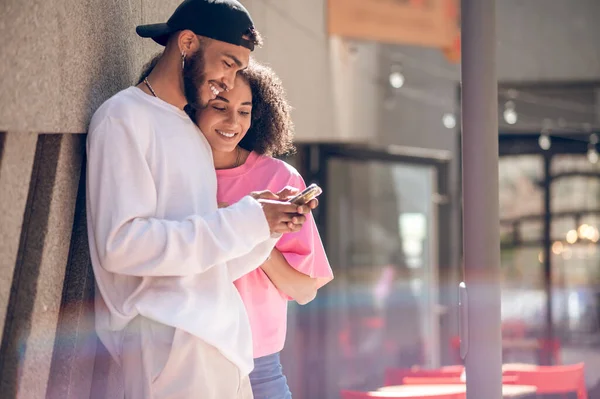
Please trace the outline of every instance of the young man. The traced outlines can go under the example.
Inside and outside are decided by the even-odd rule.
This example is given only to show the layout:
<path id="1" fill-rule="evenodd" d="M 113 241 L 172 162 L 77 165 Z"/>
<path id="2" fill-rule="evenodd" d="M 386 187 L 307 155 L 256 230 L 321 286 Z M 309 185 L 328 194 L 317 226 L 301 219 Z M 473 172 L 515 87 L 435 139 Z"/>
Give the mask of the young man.
<path id="1" fill-rule="evenodd" d="M 301 208 L 278 200 L 278 195 L 267 192 L 250 195 L 225 209 L 218 209 L 215 171 L 209 144 L 190 118 L 194 109 L 204 106 L 220 92 L 233 87 L 236 73 L 247 65 L 251 51 L 260 41 L 248 12 L 235 0 L 185 0 L 165 24 L 138 26 L 137 33 L 167 47 L 152 73 L 141 84 L 121 91 L 102 105 L 92 118 L 88 138 L 87 210 L 90 251 L 97 284 L 96 301 L 96 326 L 99 337 L 122 368 L 126 399 L 198 398 L 209 399 L 252 398 L 248 375 L 252 368 L 252 344 L 248 319 L 233 281 L 257 267 L 266 260 L 280 234 L 299 230 L 315 202 Z"/>

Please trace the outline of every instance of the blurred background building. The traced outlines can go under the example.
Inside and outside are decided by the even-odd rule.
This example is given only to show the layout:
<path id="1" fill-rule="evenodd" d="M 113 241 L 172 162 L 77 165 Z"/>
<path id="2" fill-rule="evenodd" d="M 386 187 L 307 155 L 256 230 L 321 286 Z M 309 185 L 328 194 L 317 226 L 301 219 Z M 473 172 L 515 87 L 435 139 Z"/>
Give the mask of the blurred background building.
<path id="1" fill-rule="evenodd" d="M 281 76 L 294 109 L 298 154 L 289 160 L 308 181 L 318 182 L 325 190 L 316 216 L 336 278 L 306 307 L 290 303 L 289 332 L 283 362 L 295 399 L 336 398 L 341 388 L 372 388 L 381 384 L 384 368 L 418 365 L 432 367 L 459 362 L 455 346 L 457 287 L 461 280 L 460 77 L 458 38 L 459 13 L 454 1 L 323 0 L 243 0 L 267 42 L 255 57 L 270 64 Z M 6 398 L 118 398 L 118 371 L 94 336 L 92 307 L 93 289 L 85 227 L 84 152 L 86 127 L 94 110 L 111 95 L 135 82 L 143 64 L 161 48 L 134 35 L 136 24 L 164 21 L 180 1 L 6 0 L 0 6 L 0 77 L 0 393 Z M 600 361 L 599 283 L 600 173 L 597 148 L 600 125 L 600 3 L 595 0 L 497 0 L 497 70 L 499 82 L 500 198 L 505 358 L 553 364 L 586 361 L 588 387 L 593 387 L 600 378 L 596 366 Z M 518 340 L 532 342 L 531 351 L 513 343 Z"/>

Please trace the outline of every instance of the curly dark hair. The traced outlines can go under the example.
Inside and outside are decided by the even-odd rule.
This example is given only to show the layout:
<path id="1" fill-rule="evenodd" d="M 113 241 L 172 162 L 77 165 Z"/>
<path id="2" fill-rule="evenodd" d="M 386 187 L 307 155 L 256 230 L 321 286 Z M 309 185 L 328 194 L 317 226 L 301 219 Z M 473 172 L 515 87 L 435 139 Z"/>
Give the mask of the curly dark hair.
<path id="1" fill-rule="evenodd" d="M 237 73 L 249 84 L 252 94 L 252 102 L 251 125 L 249 129 L 239 145 L 246 150 L 270 156 L 284 156 L 291 155 L 296 151 L 293 143 L 294 127 L 291 117 L 291 107 L 286 98 L 285 92 L 281 81 L 274 71 L 269 67 L 251 58 L 248 68 Z"/>

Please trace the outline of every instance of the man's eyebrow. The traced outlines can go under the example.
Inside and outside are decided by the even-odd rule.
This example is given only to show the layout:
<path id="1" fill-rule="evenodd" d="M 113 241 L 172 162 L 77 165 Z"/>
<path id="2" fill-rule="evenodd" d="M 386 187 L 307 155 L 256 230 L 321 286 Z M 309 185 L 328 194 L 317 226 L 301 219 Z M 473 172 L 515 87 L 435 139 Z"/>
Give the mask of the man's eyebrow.
<path id="1" fill-rule="evenodd" d="M 225 56 L 228 57 L 233 60 L 236 65 L 240 68 L 242 68 L 243 64 L 242 63 L 237 57 L 233 55 L 228 53 L 224 53 Z"/>

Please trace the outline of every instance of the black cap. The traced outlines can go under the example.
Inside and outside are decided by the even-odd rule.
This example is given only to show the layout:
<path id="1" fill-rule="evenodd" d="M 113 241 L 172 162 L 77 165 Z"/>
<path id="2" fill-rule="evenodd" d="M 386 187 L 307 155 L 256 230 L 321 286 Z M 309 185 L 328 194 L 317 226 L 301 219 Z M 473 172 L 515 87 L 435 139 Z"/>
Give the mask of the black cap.
<path id="1" fill-rule="evenodd" d="M 184 0 L 178 7 L 166 23 L 143 25 L 137 26 L 136 31 L 139 36 L 152 39 L 159 44 L 165 46 L 172 33 L 183 30 L 190 30 L 198 35 L 241 46 L 254 50 L 254 43 L 241 37 L 255 28 L 249 13 L 239 1 L 233 0 Z"/>

